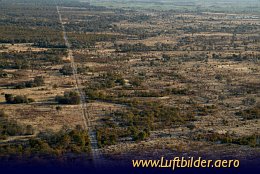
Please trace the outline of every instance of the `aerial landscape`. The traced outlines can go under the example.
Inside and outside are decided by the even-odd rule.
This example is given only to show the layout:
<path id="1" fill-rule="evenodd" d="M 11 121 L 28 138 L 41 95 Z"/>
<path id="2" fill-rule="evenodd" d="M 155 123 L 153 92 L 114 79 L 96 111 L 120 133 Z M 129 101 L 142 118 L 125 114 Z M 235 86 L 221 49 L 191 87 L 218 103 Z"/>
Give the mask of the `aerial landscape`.
<path id="1" fill-rule="evenodd" d="M 157 159 L 163 156 L 170 159 L 174 156 L 192 157 L 202 157 L 208 159 L 239 159 L 241 164 L 259 164 L 260 158 L 260 8 L 260 0 L 222 0 L 218 1 L 208 0 L 34 0 L 0 0 L 0 159 L 4 164 L 14 160 L 24 164 L 32 162 L 40 163 L 56 160 L 60 163 L 117 166 L 126 164 L 131 165 L 133 159 Z"/>

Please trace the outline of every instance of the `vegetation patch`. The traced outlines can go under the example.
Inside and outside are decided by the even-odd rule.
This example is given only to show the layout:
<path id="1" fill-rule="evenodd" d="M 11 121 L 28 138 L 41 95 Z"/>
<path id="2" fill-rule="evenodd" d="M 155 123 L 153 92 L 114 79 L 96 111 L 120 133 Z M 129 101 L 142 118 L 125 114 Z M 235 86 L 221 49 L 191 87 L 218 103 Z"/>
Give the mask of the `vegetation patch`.
<path id="1" fill-rule="evenodd" d="M 69 104 L 73 105 L 80 104 L 80 97 L 78 93 L 74 91 L 66 91 L 63 96 L 59 96 L 59 95 L 55 97 L 55 101 L 56 101 L 60 104 Z"/>
<path id="2" fill-rule="evenodd" d="M 26 97 L 28 96 L 22 95 L 17 95 L 9 94 L 5 94 L 5 97 L 6 103 L 11 104 L 17 104 L 26 103 L 30 103 L 34 102 L 34 99 L 30 98 Z"/>

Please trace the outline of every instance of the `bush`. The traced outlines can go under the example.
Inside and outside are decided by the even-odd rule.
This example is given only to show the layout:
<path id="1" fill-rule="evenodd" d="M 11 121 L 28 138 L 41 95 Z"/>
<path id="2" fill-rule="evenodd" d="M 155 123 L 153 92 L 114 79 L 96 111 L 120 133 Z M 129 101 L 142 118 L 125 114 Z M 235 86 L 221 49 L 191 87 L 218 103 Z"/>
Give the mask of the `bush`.
<path id="1" fill-rule="evenodd" d="M 58 71 L 64 75 L 73 75 L 73 70 L 71 66 L 69 65 L 65 65 Z"/>
<path id="2" fill-rule="evenodd" d="M 0 71 L 0 78 L 4 78 L 8 77 L 8 74 L 7 73 L 2 71 L 1 69 Z"/>
<path id="3" fill-rule="evenodd" d="M 67 160 L 68 154 L 75 153 L 86 153 L 90 152 L 90 144 L 89 137 L 87 131 L 74 129 L 70 130 L 66 130 L 62 129 L 62 130 L 56 133 L 51 132 L 47 132 L 38 134 L 35 138 L 29 138 L 28 143 L 24 144 L 25 143 L 19 144 L 6 144 L 0 146 L 0 157 L 9 157 L 11 153 L 14 155 L 13 157 L 21 155 L 24 156 L 24 155 L 32 157 L 39 157 L 43 156 L 43 159 L 50 159 L 48 157 L 54 157 L 54 155 L 58 156 L 59 158 L 64 156 Z M 6 135 L 0 135 L 0 139 L 5 139 Z"/>
<path id="4" fill-rule="evenodd" d="M 101 128 L 97 130 L 97 137 L 98 145 L 99 147 L 103 147 L 108 145 L 112 145 L 116 144 L 116 143 L 118 140 L 118 133 L 116 129 L 108 128 Z"/>
<path id="5" fill-rule="evenodd" d="M 206 134 L 202 134 L 196 135 L 196 139 L 199 140 L 204 140 L 214 142 L 220 141 L 222 143 L 231 143 L 241 145 L 248 145 L 252 147 L 260 147 L 260 145 L 259 141 L 257 141 L 258 136 L 259 138 L 259 134 L 253 134 L 248 136 L 236 137 L 233 135 L 227 133 L 225 134 L 212 133 L 208 133 Z"/>
<path id="6" fill-rule="evenodd" d="M 223 79 L 223 75 L 219 74 L 218 73 L 215 77 L 215 79 L 219 80 L 220 81 L 224 80 Z"/>
<path id="7" fill-rule="evenodd" d="M 245 120 L 259 119 L 260 117 L 260 110 L 259 103 L 258 105 L 252 108 L 247 109 L 234 113 L 238 116 L 240 116 Z"/>
<path id="8" fill-rule="evenodd" d="M 5 94 L 5 99 L 7 103 L 12 103 L 14 99 L 14 96 L 11 94 Z"/>
<path id="9" fill-rule="evenodd" d="M 164 94 L 168 94 L 169 96 L 169 94 L 182 95 L 188 95 L 190 93 L 188 89 L 184 88 L 180 89 L 181 88 L 168 88 L 164 91 L 163 92 Z"/>
<path id="10" fill-rule="evenodd" d="M 64 95 L 62 96 L 56 96 L 55 101 L 56 101 L 60 104 L 80 104 L 80 97 L 78 93 L 74 91 L 67 91 L 69 92 L 64 92 Z"/>
<path id="11" fill-rule="evenodd" d="M 10 135 L 8 136 L 12 136 L 23 135 L 24 131 L 23 127 L 15 123 L 8 123 L 6 126 L 5 134 Z"/>
<path id="12" fill-rule="evenodd" d="M 133 140 L 136 141 L 141 141 L 146 139 L 149 135 L 149 134 L 144 131 L 140 131 L 138 134 L 133 136 Z"/>
<path id="13" fill-rule="evenodd" d="M 36 76 L 33 81 L 36 86 L 40 86 L 44 85 L 44 80 L 43 76 Z"/>
<path id="14" fill-rule="evenodd" d="M 171 58 L 171 56 L 167 54 L 163 54 L 162 57 L 164 61 L 169 61 Z"/>
<path id="15" fill-rule="evenodd" d="M 33 135 L 34 134 L 34 130 L 32 126 L 31 125 L 27 125 L 26 127 L 25 134 L 28 135 Z"/>
<path id="16" fill-rule="evenodd" d="M 5 114 L 4 110 L 0 110 L 0 118 L 3 117 L 7 117 L 6 112 Z"/>
<path id="17" fill-rule="evenodd" d="M 28 135 L 32 135 L 34 132 L 34 130 L 32 126 L 30 125 L 26 126 L 26 127 L 17 123 L 16 121 L 11 121 L 6 118 L 2 118 L 0 121 L 0 137 L 5 138 L 3 137 L 13 136 Z"/>
<path id="18" fill-rule="evenodd" d="M 136 87 L 137 87 L 141 86 L 142 82 L 143 81 L 139 78 L 133 78 L 132 80 L 131 78 L 130 84 L 131 84 Z"/>
<path id="19" fill-rule="evenodd" d="M 26 103 L 30 103 L 35 101 L 35 100 L 31 98 L 27 98 L 27 96 L 23 95 L 19 95 L 15 96 L 12 94 L 5 94 L 5 97 L 6 103 L 13 104 Z"/>
<path id="20" fill-rule="evenodd" d="M 102 100 L 111 99 L 111 96 L 106 94 L 104 91 L 95 90 L 89 89 L 85 89 L 85 93 L 88 98 L 91 99 L 95 100 L 96 99 Z"/>
<path id="21" fill-rule="evenodd" d="M 17 89 L 30 88 L 34 87 L 43 86 L 45 82 L 44 83 L 44 78 L 42 76 L 38 76 L 34 78 L 35 79 L 30 81 L 24 82 L 22 82 L 15 85 L 16 90 Z"/>
<path id="22" fill-rule="evenodd" d="M 14 103 L 29 103 L 28 98 L 25 96 L 17 95 L 19 96 L 15 96 L 13 102 Z"/>

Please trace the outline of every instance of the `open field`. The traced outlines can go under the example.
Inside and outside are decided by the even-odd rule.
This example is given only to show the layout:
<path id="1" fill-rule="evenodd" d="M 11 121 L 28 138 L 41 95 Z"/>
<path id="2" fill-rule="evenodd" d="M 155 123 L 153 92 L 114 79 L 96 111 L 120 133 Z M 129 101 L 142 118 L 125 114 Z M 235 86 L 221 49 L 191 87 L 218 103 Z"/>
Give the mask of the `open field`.
<path id="1" fill-rule="evenodd" d="M 187 11 L 192 11 L 194 12 L 200 10 L 204 11 L 217 12 L 233 12 L 238 13 L 242 11 L 246 11 L 256 13 L 254 12 L 259 12 L 260 8 L 259 7 L 259 2 L 256 0 L 224 0 L 219 1 L 203 0 L 185 0 L 187 1 L 179 0 L 80 0 L 83 2 L 88 2 L 92 5 L 104 6 L 109 7 L 115 8 L 134 9 L 144 9 L 167 10 L 174 10 L 183 12 L 184 11 L 189 12 Z"/>

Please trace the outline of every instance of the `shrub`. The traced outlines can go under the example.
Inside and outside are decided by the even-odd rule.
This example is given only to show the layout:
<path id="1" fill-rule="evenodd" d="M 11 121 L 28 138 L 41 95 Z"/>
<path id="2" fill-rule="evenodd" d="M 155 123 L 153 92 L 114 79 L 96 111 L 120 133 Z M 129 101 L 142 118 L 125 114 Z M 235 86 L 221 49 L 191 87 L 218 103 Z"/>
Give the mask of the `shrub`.
<path id="1" fill-rule="evenodd" d="M 145 140 L 145 137 L 146 139 L 149 135 L 144 131 L 140 131 L 138 134 L 133 136 L 133 140 L 136 141 L 140 141 Z"/>
<path id="2" fill-rule="evenodd" d="M 212 133 L 208 133 L 206 134 L 201 134 L 197 135 L 196 139 L 199 140 L 205 140 L 213 142 L 220 141 L 222 143 L 230 143 L 242 145 L 248 145 L 252 147 L 259 147 L 260 145 L 260 144 L 257 140 L 257 139 L 259 136 L 259 134 L 253 134 L 248 136 L 236 137 L 233 135 L 227 133 L 225 134 Z"/>
<path id="3" fill-rule="evenodd" d="M 118 140 L 118 133 L 115 129 L 109 128 L 101 128 L 97 130 L 97 135 L 98 145 L 99 147 L 103 147 L 109 145 L 114 145 Z"/>
<path id="4" fill-rule="evenodd" d="M 32 126 L 31 125 L 27 125 L 26 127 L 25 134 L 28 135 L 33 135 L 34 134 L 34 130 Z"/>
<path id="5" fill-rule="evenodd" d="M 44 80 L 43 76 L 36 76 L 33 81 L 36 86 L 40 86 L 44 85 Z"/>
<path id="6" fill-rule="evenodd" d="M 7 103 L 12 103 L 14 99 L 14 96 L 11 94 L 5 94 L 5 99 Z"/>
<path id="7" fill-rule="evenodd" d="M 0 122 L 0 137 L 5 138 L 3 137 L 13 136 L 28 135 L 32 135 L 34 132 L 34 130 L 32 126 L 30 125 L 26 126 L 26 127 L 17 123 L 18 122 L 8 120 L 7 118 L 2 118 Z"/>
<path id="8" fill-rule="evenodd" d="M 27 96 L 23 95 L 19 95 L 15 96 L 12 94 L 5 94 L 5 97 L 6 103 L 13 104 L 26 103 L 30 103 L 35 101 L 35 100 L 31 98 L 27 98 Z"/>
<path id="9" fill-rule="evenodd" d="M 58 87 L 57 83 L 56 85 L 55 83 L 53 86 L 53 89 L 57 89 Z"/>
<path id="10" fill-rule="evenodd" d="M 163 54 L 162 57 L 164 61 L 169 61 L 171 58 L 171 56 L 167 54 Z"/>
<path id="11" fill-rule="evenodd" d="M 16 90 L 17 89 L 30 88 L 34 87 L 43 86 L 45 82 L 44 81 L 44 77 L 40 76 L 36 76 L 34 79 L 34 80 L 29 81 L 25 82 L 22 82 L 15 85 Z"/>
<path id="12" fill-rule="evenodd" d="M 80 97 L 78 93 L 74 91 L 68 91 L 63 93 L 65 94 L 62 96 L 56 96 L 55 101 L 56 101 L 60 104 L 80 104 Z"/>
<path id="13" fill-rule="evenodd" d="M 65 65 L 58 71 L 64 75 L 73 75 L 73 70 L 71 66 L 69 65 Z"/>
<path id="14" fill-rule="evenodd" d="M 134 78 L 132 79 L 131 79 L 130 83 L 134 86 L 138 87 L 141 86 L 142 82 L 143 81 L 139 78 Z"/>
<path id="15" fill-rule="evenodd" d="M 3 111 L 5 110 L 0 110 L 0 117 L 7 117 L 7 114 Z"/>
<path id="16" fill-rule="evenodd" d="M 104 91 L 95 90 L 89 89 L 85 89 L 85 92 L 87 96 L 89 99 L 94 99 L 92 100 L 97 99 L 102 100 L 111 99 L 111 96 L 106 94 Z"/>
<path id="17" fill-rule="evenodd" d="M 62 107 L 60 106 L 56 106 L 56 111 L 58 112 L 62 110 Z"/>
<path id="18" fill-rule="evenodd" d="M 27 97 L 25 96 L 19 95 L 14 97 L 14 101 L 12 102 L 17 103 L 28 103 L 29 102 Z"/>
<path id="19" fill-rule="evenodd" d="M 247 109 L 234 113 L 238 116 L 242 116 L 241 117 L 246 120 L 259 119 L 260 117 L 260 110 L 259 103 L 257 106 Z"/>
<path id="20" fill-rule="evenodd" d="M 8 77 L 8 74 L 7 73 L 2 71 L 1 69 L 0 71 L 0 78 L 4 78 Z"/>
<path id="21" fill-rule="evenodd" d="M 218 73 L 215 77 L 215 79 L 219 80 L 220 81 L 224 80 L 223 79 L 223 75 L 219 74 Z"/>

